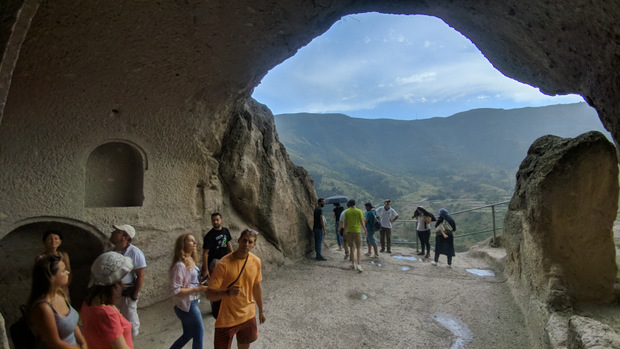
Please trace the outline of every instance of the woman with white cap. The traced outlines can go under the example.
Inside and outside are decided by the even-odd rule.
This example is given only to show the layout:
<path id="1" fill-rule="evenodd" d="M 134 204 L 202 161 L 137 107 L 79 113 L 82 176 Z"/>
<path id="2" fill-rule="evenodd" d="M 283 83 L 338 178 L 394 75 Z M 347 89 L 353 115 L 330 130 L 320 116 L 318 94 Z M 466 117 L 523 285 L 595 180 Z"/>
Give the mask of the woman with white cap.
<path id="1" fill-rule="evenodd" d="M 115 252 L 106 252 L 98 257 L 94 262 L 91 268 L 91 280 L 87 295 L 81 309 L 81 314 L 83 325 L 83 333 L 89 348 L 94 349 L 133 349 L 132 330 L 131 323 L 124 318 L 114 304 L 121 296 L 123 287 L 122 282 L 123 277 L 134 268 L 130 258 Z"/>

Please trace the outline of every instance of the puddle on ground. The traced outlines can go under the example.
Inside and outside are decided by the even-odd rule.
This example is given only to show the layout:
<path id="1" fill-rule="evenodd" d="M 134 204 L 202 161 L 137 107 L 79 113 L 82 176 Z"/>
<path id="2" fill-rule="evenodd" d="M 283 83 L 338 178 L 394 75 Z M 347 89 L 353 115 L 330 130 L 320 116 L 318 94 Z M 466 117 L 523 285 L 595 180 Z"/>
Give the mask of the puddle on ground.
<path id="1" fill-rule="evenodd" d="M 401 269 L 403 271 L 407 271 L 411 269 L 410 267 L 406 266 L 401 266 L 400 270 Z"/>
<path id="2" fill-rule="evenodd" d="M 347 295 L 349 298 L 355 300 L 367 300 L 368 298 L 368 296 L 366 294 L 362 293 L 356 293 L 358 292 Z"/>
<path id="3" fill-rule="evenodd" d="M 399 259 L 403 259 L 411 261 L 422 261 L 422 260 L 416 257 L 408 256 L 393 256 L 393 258 Z"/>
<path id="4" fill-rule="evenodd" d="M 381 263 L 375 263 L 375 261 L 371 261 L 371 264 L 375 265 L 375 264 L 379 267 L 383 266 L 382 265 Z"/>
<path id="5" fill-rule="evenodd" d="M 434 320 L 453 333 L 456 338 L 454 340 L 452 344 L 451 349 L 458 349 L 465 348 L 469 342 L 473 341 L 473 334 L 465 324 L 451 315 L 446 313 L 438 312 L 431 316 Z"/>
<path id="6" fill-rule="evenodd" d="M 494 272 L 489 270 L 477 269 L 466 269 L 466 271 L 472 274 L 479 276 L 495 276 Z"/>

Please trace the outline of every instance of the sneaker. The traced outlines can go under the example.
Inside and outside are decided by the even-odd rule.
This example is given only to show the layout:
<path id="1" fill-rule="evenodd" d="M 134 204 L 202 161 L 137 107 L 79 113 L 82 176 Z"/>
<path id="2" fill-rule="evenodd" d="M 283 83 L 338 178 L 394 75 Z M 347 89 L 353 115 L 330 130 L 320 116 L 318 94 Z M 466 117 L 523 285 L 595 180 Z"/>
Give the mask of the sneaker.
<path id="1" fill-rule="evenodd" d="M 347 260 L 349 258 L 349 254 L 347 254 L 349 253 L 345 254 L 344 259 L 345 260 Z"/>
<path id="2" fill-rule="evenodd" d="M 372 258 L 378 259 L 379 257 L 378 253 L 376 256 L 375 254 Z"/>
<path id="3" fill-rule="evenodd" d="M 387 253 L 392 253 L 390 249 L 389 250 L 388 248 Z"/>
<path id="4" fill-rule="evenodd" d="M 381 248 L 380 252 L 383 252 L 381 253 L 385 252 L 385 249 L 384 248 Z"/>
<path id="5" fill-rule="evenodd" d="M 357 271 L 361 273 L 362 271 L 363 273 L 363 270 L 361 266 L 362 265 L 357 265 Z"/>
<path id="6" fill-rule="evenodd" d="M 356 270 L 356 265 L 352 264 L 351 267 L 351 269 Z"/>
<path id="7" fill-rule="evenodd" d="M 426 259 L 430 258 L 430 254 L 426 254 L 425 257 Z"/>
<path id="8" fill-rule="evenodd" d="M 369 252 L 363 254 L 366 256 L 370 256 L 373 255 Z"/>
<path id="9" fill-rule="evenodd" d="M 433 261 L 432 260 L 431 265 L 436 266 L 437 266 L 437 262 Z"/>
<path id="10" fill-rule="evenodd" d="M 420 252 L 418 253 L 416 254 L 418 255 L 424 255 L 424 252 Z"/>
<path id="11" fill-rule="evenodd" d="M 327 259 L 321 256 L 319 257 L 317 257 L 316 260 L 319 261 L 326 261 Z"/>

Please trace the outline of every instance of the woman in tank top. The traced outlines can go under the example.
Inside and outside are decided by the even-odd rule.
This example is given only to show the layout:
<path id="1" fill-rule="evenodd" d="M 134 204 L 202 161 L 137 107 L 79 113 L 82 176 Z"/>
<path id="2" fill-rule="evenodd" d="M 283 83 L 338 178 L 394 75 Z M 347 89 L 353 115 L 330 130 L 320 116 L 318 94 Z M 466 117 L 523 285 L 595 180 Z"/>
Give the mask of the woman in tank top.
<path id="1" fill-rule="evenodd" d="M 32 276 L 32 287 L 27 306 L 29 323 L 33 332 L 37 338 L 37 348 L 87 348 L 86 343 L 78 326 L 79 314 L 69 303 L 63 290 L 69 282 L 69 272 L 61 257 L 52 255 L 39 259 L 35 264 Z"/>

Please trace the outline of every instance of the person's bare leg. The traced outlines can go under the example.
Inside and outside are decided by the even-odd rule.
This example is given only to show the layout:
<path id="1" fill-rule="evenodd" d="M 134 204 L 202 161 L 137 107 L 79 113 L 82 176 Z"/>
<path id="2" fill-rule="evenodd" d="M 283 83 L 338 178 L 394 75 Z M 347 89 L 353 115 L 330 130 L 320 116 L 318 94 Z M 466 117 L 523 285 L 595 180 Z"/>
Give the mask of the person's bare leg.
<path id="1" fill-rule="evenodd" d="M 361 246 L 356 248 L 357 252 L 357 265 L 361 265 Z"/>

